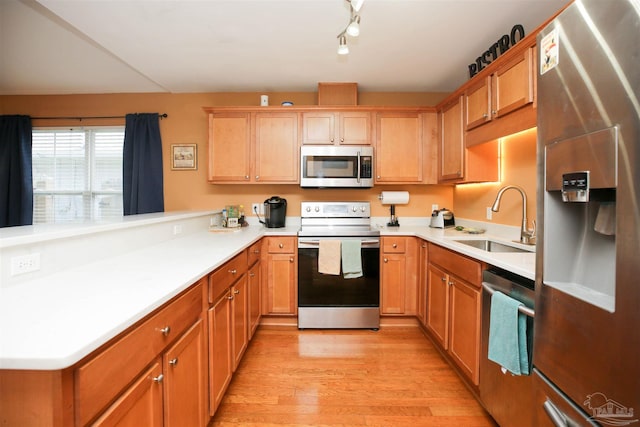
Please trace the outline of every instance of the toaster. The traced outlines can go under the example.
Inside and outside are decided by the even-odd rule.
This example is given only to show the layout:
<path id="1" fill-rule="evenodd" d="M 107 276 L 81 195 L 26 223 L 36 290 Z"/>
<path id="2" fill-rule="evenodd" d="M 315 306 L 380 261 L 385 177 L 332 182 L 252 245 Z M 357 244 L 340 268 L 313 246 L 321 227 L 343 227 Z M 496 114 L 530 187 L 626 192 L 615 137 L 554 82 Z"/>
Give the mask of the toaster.
<path id="1" fill-rule="evenodd" d="M 432 213 L 430 223 L 430 227 L 435 228 L 446 228 L 455 226 L 455 221 L 453 212 L 452 212 L 446 208 L 443 208 L 438 210 L 434 210 Z"/>

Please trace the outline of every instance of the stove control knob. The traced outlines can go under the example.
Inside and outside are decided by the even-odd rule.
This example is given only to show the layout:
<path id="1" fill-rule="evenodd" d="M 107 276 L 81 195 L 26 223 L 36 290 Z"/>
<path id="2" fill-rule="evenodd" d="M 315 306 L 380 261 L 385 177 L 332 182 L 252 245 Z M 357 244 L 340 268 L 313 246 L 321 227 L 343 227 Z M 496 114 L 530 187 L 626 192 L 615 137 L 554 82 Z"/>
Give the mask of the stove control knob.
<path id="1" fill-rule="evenodd" d="M 307 206 L 306 209 L 307 212 L 311 212 L 311 207 L 309 206 Z"/>
<path id="2" fill-rule="evenodd" d="M 315 212 L 319 212 L 320 211 L 320 207 L 318 206 L 315 207 Z"/>
<path id="3" fill-rule="evenodd" d="M 360 207 L 360 210 L 363 212 L 367 211 L 366 210 L 366 208 L 364 205 Z"/>
<path id="4" fill-rule="evenodd" d="M 357 206 L 354 205 L 352 208 L 352 210 L 354 213 L 357 212 Z"/>

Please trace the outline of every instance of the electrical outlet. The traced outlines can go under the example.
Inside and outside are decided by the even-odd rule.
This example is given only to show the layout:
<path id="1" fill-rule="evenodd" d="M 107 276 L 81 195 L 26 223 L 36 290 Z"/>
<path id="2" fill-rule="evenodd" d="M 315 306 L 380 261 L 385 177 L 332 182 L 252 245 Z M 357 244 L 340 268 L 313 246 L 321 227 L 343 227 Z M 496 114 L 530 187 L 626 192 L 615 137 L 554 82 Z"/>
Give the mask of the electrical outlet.
<path id="1" fill-rule="evenodd" d="M 13 276 L 35 271 L 40 270 L 40 253 L 35 253 L 27 255 L 12 257 L 11 260 L 11 275 Z"/>
<path id="2" fill-rule="evenodd" d="M 492 211 L 491 207 L 487 207 L 486 210 L 486 219 L 488 220 L 492 220 Z"/>
<path id="3" fill-rule="evenodd" d="M 432 204 L 431 209 L 432 212 L 438 210 L 439 208 L 438 204 Z"/>
<path id="4" fill-rule="evenodd" d="M 260 215 L 264 215 L 264 204 L 262 203 L 253 203 L 252 206 L 252 213 L 255 215 L 259 214 Z"/>
<path id="5" fill-rule="evenodd" d="M 178 224 L 173 226 L 173 235 L 177 235 L 182 234 L 182 225 L 180 224 Z"/>

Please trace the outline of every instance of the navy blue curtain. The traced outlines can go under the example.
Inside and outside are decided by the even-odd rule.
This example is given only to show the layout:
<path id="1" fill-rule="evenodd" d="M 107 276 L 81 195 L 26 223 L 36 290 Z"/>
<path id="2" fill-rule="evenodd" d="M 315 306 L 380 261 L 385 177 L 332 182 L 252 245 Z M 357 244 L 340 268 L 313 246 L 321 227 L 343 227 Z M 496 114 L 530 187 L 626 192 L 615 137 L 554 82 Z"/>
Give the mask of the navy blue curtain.
<path id="1" fill-rule="evenodd" d="M 155 113 L 141 113 L 139 114 L 127 114 L 126 119 L 123 157 L 123 205 L 124 215 L 131 215 L 164 211 L 163 184 L 162 146 L 159 125 L 159 115 Z"/>
<path id="2" fill-rule="evenodd" d="M 33 191 L 32 168 L 32 124 L 29 116 L 11 115 L 2 115 L 0 119 L 0 227 L 31 225 L 33 221 Z"/>

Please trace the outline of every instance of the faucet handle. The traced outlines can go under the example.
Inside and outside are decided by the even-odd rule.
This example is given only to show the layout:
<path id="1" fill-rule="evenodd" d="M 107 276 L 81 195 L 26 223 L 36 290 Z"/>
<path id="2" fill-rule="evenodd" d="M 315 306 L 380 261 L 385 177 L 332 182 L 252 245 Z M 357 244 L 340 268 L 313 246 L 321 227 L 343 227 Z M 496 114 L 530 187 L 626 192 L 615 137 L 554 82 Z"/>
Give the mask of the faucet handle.
<path id="1" fill-rule="evenodd" d="M 527 230 L 530 234 L 528 235 L 532 238 L 534 238 L 536 237 L 537 227 L 536 220 L 533 220 L 532 222 L 533 228 Z"/>

